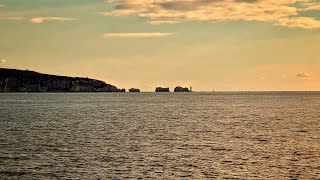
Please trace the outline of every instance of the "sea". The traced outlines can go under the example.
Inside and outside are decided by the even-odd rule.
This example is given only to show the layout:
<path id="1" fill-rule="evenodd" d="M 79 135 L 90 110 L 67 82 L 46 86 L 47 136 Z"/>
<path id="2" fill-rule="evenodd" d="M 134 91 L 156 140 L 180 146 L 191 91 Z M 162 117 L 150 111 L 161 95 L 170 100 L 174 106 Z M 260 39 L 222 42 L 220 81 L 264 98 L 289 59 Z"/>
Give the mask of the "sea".
<path id="1" fill-rule="evenodd" d="M 198 93 L 192 93 L 7 93 L 0 94 L 0 179 L 320 179 L 320 92 L 232 92 Z"/>

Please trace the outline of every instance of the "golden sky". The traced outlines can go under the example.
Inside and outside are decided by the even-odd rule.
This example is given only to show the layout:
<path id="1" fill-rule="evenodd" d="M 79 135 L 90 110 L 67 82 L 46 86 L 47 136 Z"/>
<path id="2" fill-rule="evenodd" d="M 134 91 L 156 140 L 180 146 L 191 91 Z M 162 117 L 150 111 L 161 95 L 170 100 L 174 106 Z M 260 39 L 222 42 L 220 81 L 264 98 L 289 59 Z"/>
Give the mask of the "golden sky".
<path id="1" fill-rule="evenodd" d="M 0 0 L 0 66 L 9 68 L 28 69 L 51 74 L 88 77 L 100 79 L 115 85 L 120 88 L 139 88 L 145 91 L 153 91 L 156 86 L 193 86 L 194 90 L 203 91 L 224 90 L 320 90 L 320 0 L 108 0 L 68 0 L 30 0 L 26 1 L 16 0 Z"/>

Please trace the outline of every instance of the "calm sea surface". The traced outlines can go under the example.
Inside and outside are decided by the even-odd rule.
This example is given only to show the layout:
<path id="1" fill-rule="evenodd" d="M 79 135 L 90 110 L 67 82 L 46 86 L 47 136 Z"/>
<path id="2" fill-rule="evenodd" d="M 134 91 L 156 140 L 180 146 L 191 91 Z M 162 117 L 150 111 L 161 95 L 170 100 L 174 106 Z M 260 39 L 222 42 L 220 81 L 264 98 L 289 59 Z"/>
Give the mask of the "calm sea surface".
<path id="1" fill-rule="evenodd" d="M 302 92 L 300 93 L 172 93 L 167 94 L 145 93 L 137 94 L 121 93 L 61 94 L 57 93 L 49 94 L 0 94 L 0 179 L 147 179 L 269 179 L 320 179 L 320 93 Z"/>

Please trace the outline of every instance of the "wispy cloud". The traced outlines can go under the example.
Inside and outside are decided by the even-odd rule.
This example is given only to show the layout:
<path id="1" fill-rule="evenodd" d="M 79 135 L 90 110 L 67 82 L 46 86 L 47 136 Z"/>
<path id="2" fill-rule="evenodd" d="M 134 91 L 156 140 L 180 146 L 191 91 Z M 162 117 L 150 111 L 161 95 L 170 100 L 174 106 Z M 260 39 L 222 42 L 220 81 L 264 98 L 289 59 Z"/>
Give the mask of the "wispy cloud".
<path id="1" fill-rule="evenodd" d="M 0 17 L 0 20 L 7 20 L 18 21 L 26 19 L 23 17 L 9 16 L 5 17 Z"/>
<path id="2" fill-rule="evenodd" d="M 59 17 L 36 17 L 34 18 L 33 18 L 29 21 L 32 23 L 44 23 L 46 21 L 58 21 L 62 22 L 69 21 L 73 21 L 77 19 L 73 18 Z"/>
<path id="3" fill-rule="evenodd" d="M 313 29 L 320 28 L 320 21 L 317 20 L 313 18 L 305 17 L 297 17 L 295 18 L 288 18 L 280 19 L 278 23 L 279 25 L 284 26 L 291 27 L 295 27 L 307 29 Z"/>
<path id="4" fill-rule="evenodd" d="M 314 10 L 320 10 L 320 5 L 310 5 L 312 6 L 307 7 L 304 9 L 305 11 Z"/>
<path id="5" fill-rule="evenodd" d="M 320 10 L 320 3 L 318 2 L 305 2 L 307 3 L 303 3 L 304 8 L 300 9 L 302 11 L 318 10 Z"/>
<path id="6" fill-rule="evenodd" d="M 297 74 L 297 77 L 303 79 L 310 79 L 310 74 L 305 72 L 301 72 Z"/>
<path id="7" fill-rule="evenodd" d="M 175 33 L 167 33 L 157 32 L 153 32 L 151 33 L 105 33 L 103 36 L 104 38 L 113 37 L 125 38 L 126 37 L 159 37 L 170 36 L 174 34 Z"/>
<path id="8" fill-rule="evenodd" d="M 0 3 L 0 9 L 2 7 L 6 7 L 6 5 L 1 5 Z"/>
<path id="9" fill-rule="evenodd" d="M 155 21 L 150 21 L 147 23 L 154 25 L 169 24 L 176 24 L 181 22 L 177 21 L 159 21 L 153 20 Z"/>
<path id="10" fill-rule="evenodd" d="M 8 62 L 6 61 L 8 60 L 2 59 L 0 60 L 0 64 L 4 64 Z"/>
<path id="11" fill-rule="evenodd" d="M 299 11 L 304 10 L 318 10 L 320 2 L 309 0 L 183 0 L 179 1 L 175 0 L 141 0 L 137 1 L 133 0 L 109 0 L 109 2 L 115 4 L 115 8 L 111 11 L 100 13 L 106 16 L 112 16 L 135 15 L 147 19 L 152 24 L 156 25 L 158 24 L 188 21 L 235 21 L 239 20 L 248 21 L 254 21 L 267 22 L 277 25 L 289 27 L 295 27 L 308 29 L 319 28 L 320 21 L 312 18 L 299 16 Z"/>

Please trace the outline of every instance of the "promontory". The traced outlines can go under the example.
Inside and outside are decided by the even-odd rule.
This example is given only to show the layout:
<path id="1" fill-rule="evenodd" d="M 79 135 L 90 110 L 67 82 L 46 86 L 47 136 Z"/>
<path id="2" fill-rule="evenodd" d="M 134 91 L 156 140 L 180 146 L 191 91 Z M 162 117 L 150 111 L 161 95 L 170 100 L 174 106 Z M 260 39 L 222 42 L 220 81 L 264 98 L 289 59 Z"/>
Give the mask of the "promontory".
<path id="1" fill-rule="evenodd" d="M 115 86 L 111 85 L 99 80 L 87 78 L 71 77 L 42 74 L 37 72 L 26 70 L 21 70 L 0 68 L 0 92 L 115 92 L 124 91 L 119 89 Z"/>

